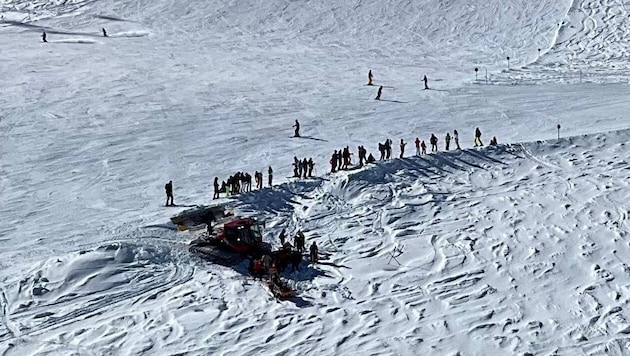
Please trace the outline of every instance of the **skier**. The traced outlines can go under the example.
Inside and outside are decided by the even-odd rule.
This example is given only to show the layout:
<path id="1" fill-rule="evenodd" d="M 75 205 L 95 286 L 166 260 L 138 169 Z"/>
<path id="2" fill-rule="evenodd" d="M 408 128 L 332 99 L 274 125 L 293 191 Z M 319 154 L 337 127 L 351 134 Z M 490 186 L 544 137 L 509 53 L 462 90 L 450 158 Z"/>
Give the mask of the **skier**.
<path id="1" fill-rule="evenodd" d="M 314 167 L 314 163 L 312 159 L 313 158 L 309 158 L 308 162 L 308 176 L 309 178 L 312 177 L 312 172 Z"/>
<path id="2" fill-rule="evenodd" d="M 273 175 L 273 171 L 271 166 L 269 166 L 268 171 L 268 182 L 269 186 L 272 186 Z"/>
<path id="3" fill-rule="evenodd" d="M 330 160 L 331 168 L 331 173 L 335 173 L 336 172 L 337 160 L 337 151 L 335 150 Z"/>
<path id="4" fill-rule="evenodd" d="M 447 152 L 449 150 L 451 138 L 450 134 L 447 132 L 445 139 L 445 142 L 446 146 L 445 147 Z"/>
<path id="5" fill-rule="evenodd" d="M 384 160 L 385 154 L 385 149 L 384 145 L 379 142 L 378 147 L 380 153 L 380 157 L 379 160 Z"/>
<path id="6" fill-rule="evenodd" d="M 401 137 L 400 144 L 400 158 L 403 158 L 404 150 L 407 143 L 403 141 L 403 140 Z"/>
<path id="7" fill-rule="evenodd" d="M 475 131 L 474 147 L 483 146 L 483 144 L 481 140 L 481 132 L 479 128 L 477 127 Z"/>
<path id="8" fill-rule="evenodd" d="M 294 137 L 300 137 L 300 125 L 298 120 L 296 118 L 295 123 L 292 127 L 296 128 L 295 129 L 294 133 Z"/>
<path id="9" fill-rule="evenodd" d="M 392 148 L 391 147 L 392 141 L 389 139 L 387 139 L 385 144 L 385 148 L 386 160 L 390 159 L 391 157 L 391 152 Z"/>
<path id="10" fill-rule="evenodd" d="M 420 148 L 420 141 L 418 137 L 416 137 L 415 141 L 416 155 L 419 156 L 420 156 L 421 153 Z"/>
<path id="11" fill-rule="evenodd" d="M 458 133 L 457 130 L 454 130 L 453 134 L 455 143 L 456 145 L 456 149 L 459 150 L 461 149 L 459 143 Z"/>
<path id="12" fill-rule="evenodd" d="M 303 178 L 307 178 L 308 176 L 308 161 L 306 157 L 302 160 L 302 176 Z"/>
<path id="13" fill-rule="evenodd" d="M 424 88 L 425 90 L 429 89 L 428 84 L 428 79 L 426 75 L 425 74 L 423 79 L 424 83 Z"/>
<path id="14" fill-rule="evenodd" d="M 103 37 L 108 37 L 106 30 L 103 28 L 102 29 Z"/>
<path id="15" fill-rule="evenodd" d="M 375 100 L 381 100 L 381 97 L 383 86 L 380 86 L 378 90 L 377 95 L 375 98 Z"/>
<path id="16" fill-rule="evenodd" d="M 299 160 L 295 155 L 294 157 L 294 164 L 293 162 L 294 168 L 294 177 L 299 178 L 301 178 L 303 169 L 303 164 L 301 160 Z"/>
<path id="17" fill-rule="evenodd" d="M 490 142 L 490 145 L 496 145 L 498 144 L 497 141 L 496 137 L 494 135 Z"/>
<path id="18" fill-rule="evenodd" d="M 425 140 L 422 140 L 421 145 L 421 154 L 427 155 L 426 150 L 426 145 L 424 141 Z"/>
<path id="19" fill-rule="evenodd" d="M 371 69 L 370 68 L 368 75 L 368 84 L 366 85 L 373 85 L 373 78 Z"/>
<path id="20" fill-rule="evenodd" d="M 213 199 L 219 199 L 219 186 L 218 177 L 215 177 L 214 180 L 213 187 L 214 185 L 214 190 Z"/>
<path id="21" fill-rule="evenodd" d="M 167 198 L 166 202 L 166 206 L 175 206 L 173 199 L 173 188 L 172 181 L 169 181 L 169 182 L 165 184 L 165 190 Z"/>
<path id="22" fill-rule="evenodd" d="M 47 35 L 45 31 L 45 29 L 42 34 L 42 38 L 43 42 L 47 42 Z"/>
<path id="23" fill-rule="evenodd" d="M 311 263 L 313 263 L 313 264 L 318 262 L 318 248 L 315 241 L 314 241 L 310 247 L 310 255 Z"/>
<path id="24" fill-rule="evenodd" d="M 432 133 L 430 140 L 430 141 L 432 148 L 432 152 L 437 152 L 438 150 L 437 144 L 438 140 L 436 136 L 433 134 Z"/>

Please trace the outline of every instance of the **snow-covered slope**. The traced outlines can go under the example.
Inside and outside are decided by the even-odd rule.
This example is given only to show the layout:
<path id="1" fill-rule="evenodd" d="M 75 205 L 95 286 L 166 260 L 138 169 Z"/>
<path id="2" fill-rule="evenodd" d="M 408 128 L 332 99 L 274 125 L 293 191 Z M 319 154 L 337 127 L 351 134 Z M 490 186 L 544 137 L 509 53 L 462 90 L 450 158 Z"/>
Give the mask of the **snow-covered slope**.
<path id="1" fill-rule="evenodd" d="M 0 3 L 4 23 L 0 27 L 0 202 L 0 306 L 0 349 L 10 354 L 251 354 L 263 352 L 369 354 L 625 354 L 628 347 L 628 231 L 627 96 L 622 54 L 627 43 L 619 31 L 627 19 L 621 2 L 507 1 L 357 1 L 333 5 L 320 1 L 13 1 Z M 164 208 L 163 183 L 174 180 L 176 204 L 187 205 L 210 203 L 212 177 L 223 179 L 237 171 L 261 171 L 274 167 L 276 185 L 229 201 L 237 212 L 266 219 L 265 239 L 277 245 L 278 231 L 304 229 L 308 243 L 316 240 L 329 265 L 306 266 L 289 276 L 300 293 L 296 302 L 275 302 L 262 284 L 235 270 L 213 265 L 188 255 L 189 234 L 161 228 L 179 208 Z M 338 148 L 364 145 L 372 154 L 387 137 L 394 141 L 394 156 L 401 138 L 408 142 L 405 157 L 348 172 L 327 175 L 329 155 Z M 427 141 L 432 132 L 440 138 L 457 128 L 463 150 L 411 158 L 415 136 Z M 314 157 L 318 180 L 290 181 L 292 157 Z M 501 146 L 472 150 L 472 132 L 480 126 L 485 142 L 497 135 Z M 377 85 L 384 85 L 382 101 L 375 101 L 376 87 L 364 86 L 371 68 Z M 290 138 L 295 118 L 301 120 L 303 139 Z M 421 78 L 426 73 L 431 90 L 422 90 Z M 48 33 L 48 44 L 39 42 L 42 29 Z"/>

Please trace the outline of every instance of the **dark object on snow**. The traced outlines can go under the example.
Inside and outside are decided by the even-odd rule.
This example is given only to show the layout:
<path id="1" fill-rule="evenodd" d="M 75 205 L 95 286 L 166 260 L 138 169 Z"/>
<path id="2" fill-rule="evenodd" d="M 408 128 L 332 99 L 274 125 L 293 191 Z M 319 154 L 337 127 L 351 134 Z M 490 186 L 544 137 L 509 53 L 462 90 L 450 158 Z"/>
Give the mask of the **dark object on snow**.
<path id="1" fill-rule="evenodd" d="M 425 74 L 423 79 L 424 85 L 424 89 L 426 89 L 424 90 L 429 89 L 428 84 L 428 79 L 426 75 Z"/>
<path id="2" fill-rule="evenodd" d="M 169 181 L 169 182 L 165 184 L 165 192 L 167 197 L 166 202 L 166 206 L 174 206 L 173 192 L 173 188 L 172 181 Z"/>
<path id="3" fill-rule="evenodd" d="M 475 131 L 475 135 L 474 144 L 475 147 L 482 146 L 483 146 L 483 144 L 481 140 L 481 132 L 479 128 L 477 127 Z"/>
<path id="4" fill-rule="evenodd" d="M 375 98 L 375 100 L 381 100 L 381 97 L 383 86 L 380 86 L 378 90 L 377 95 Z"/>
<path id="5" fill-rule="evenodd" d="M 47 42 L 47 35 L 45 31 L 43 31 L 42 34 L 42 38 L 43 42 Z"/>
<path id="6" fill-rule="evenodd" d="M 431 150 L 432 152 L 436 152 L 438 151 L 438 147 L 437 145 L 438 141 L 437 137 L 433 134 L 432 134 L 430 139 L 431 147 L 432 147 Z"/>
<path id="7" fill-rule="evenodd" d="M 318 248 L 315 241 L 314 241 L 310 247 L 310 259 L 313 264 L 318 262 Z"/>
<path id="8" fill-rule="evenodd" d="M 103 28 L 102 29 L 103 37 L 108 37 L 106 30 Z"/>
<path id="9" fill-rule="evenodd" d="M 218 181 L 218 177 L 215 177 L 213 185 L 214 189 L 213 199 L 218 199 L 219 197 L 219 193 L 220 189 Z"/>
<path id="10" fill-rule="evenodd" d="M 373 85 L 373 77 L 371 69 L 370 68 L 368 75 L 368 81 L 367 85 Z"/>
<path id="11" fill-rule="evenodd" d="M 293 126 L 295 129 L 294 133 L 294 137 L 300 137 L 300 125 L 298 120 L 296 118 L 295 123 Z"/>

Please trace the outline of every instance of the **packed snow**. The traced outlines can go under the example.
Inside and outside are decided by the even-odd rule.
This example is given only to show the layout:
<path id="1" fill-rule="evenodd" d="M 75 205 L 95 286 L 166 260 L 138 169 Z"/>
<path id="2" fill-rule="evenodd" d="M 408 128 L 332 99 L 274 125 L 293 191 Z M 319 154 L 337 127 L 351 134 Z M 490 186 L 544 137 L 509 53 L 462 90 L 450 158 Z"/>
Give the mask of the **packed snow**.
<path id="1" fill-rule="evenodd" d="M 304 354 L 485 355 L 630 354 L 630 336 L 629 145 L 629 127 L 628 4 L 616 0 L 522 1 L 355 0 L 334 4 L 323 1 L 255 1 L 5 0 L 0 3 L 0 217 L 0 352 L 7 355 Z M 262 282 L 251 279 L 244 263 L 233 268 L 215 265 L 188 252 L 194 233 L 173 228 L 168 218 L 193 205 L 224 203 L 238 214 L 265 221 L 264 239 L 278 248 L 278 232 L 304 230 L 307 245 L 316 240 L 323 264 L 302 263 L 299 271 L 283 273 L 298 293 L 292 300 L 276 300 Z M 212 181 L 240 171 L 266 173 L 269 166 L 274 168 L 274 186 L 212 202 Z M 357 161 L 357 146 L 362 145 L 378 159 L 377 145 L 392 138 L 394 159 L 331 174 L 328 162 L 333 151 L 349 146 Z M 314 158 L 316 179 L 291 179 L 293 156 Z M 439 152 L 415 157 L 414 138 L 427 141 L 433 132 L 439 139 Z M 459 130 L 461 150 L 444 151 L 444 135 Z M 176 208 L 165 207 L 164 184 L 173 180 Z M 485 147 L 472 147 L 474 128 L 480 127 Z M 292 138 L 294 120 L 300 120 L 302 138 Z M 398 158 L 400 138 L 407 142 L 404 158 Z M 369 69 L 373 71 L 375 86 L 366 86 Z M 430 90 L 423 90 L 422 76 L 427 75 Z M 382 101 L 372 100 L 383 85 Z M 487 146 L 494 135 L 500 145 Z"/>

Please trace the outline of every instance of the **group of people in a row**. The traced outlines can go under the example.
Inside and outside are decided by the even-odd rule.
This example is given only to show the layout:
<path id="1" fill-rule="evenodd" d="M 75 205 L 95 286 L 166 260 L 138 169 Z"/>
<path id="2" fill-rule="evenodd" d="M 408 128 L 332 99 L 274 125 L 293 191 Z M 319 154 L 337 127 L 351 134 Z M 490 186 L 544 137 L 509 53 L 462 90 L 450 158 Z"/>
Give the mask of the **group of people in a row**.
<path id="1" fill-rule="evenodd" d="M 220 193 L 225 193 L 227 197 L 237 194 L 251 191 L 252 178 L 249 173 L 238 172 L 230 177 L 226 181 L 222 181 L 220 185 L 218 176 L 214 178 L 213 186 L 214 190 L 213 199 L 220 199 Z M 263 189 L 263 173 L 256 171 L 254 177 L 256 184 L 256 189 Z M 268 185 L 272 187 L 273 179 L 273 170 L 271 166 L 268 166 Z"/>
<path id="2" fill-rule="evenodd" d="M 298 159 L 297 156 L 294 156 L 293 171 L 294 172 L 293 177 L 298 178 L 308 178 L 312 177 L 312 172 L 314 168 L 314 163 L 312 158 L 305 158 L 302 160 Z"/>

